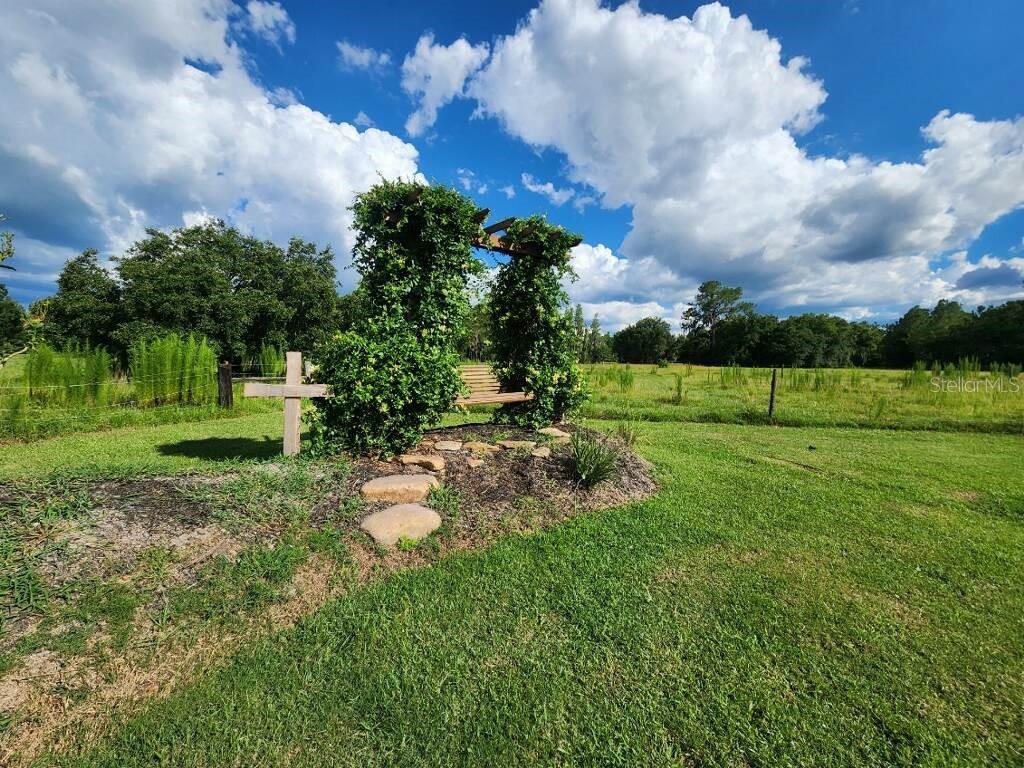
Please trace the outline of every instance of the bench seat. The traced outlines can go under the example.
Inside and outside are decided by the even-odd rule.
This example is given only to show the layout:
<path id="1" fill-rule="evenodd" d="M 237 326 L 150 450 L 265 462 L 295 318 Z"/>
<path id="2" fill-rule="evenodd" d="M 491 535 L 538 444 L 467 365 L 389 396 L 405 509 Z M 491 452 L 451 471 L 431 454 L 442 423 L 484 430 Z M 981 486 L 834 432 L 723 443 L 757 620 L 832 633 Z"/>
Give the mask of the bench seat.
<path id="1" fill-rule="evenodd" d="M 525 392 L 505 392 L 501 390 L 501 386 L 488 365 L 475 365 L 461 367 L 461 375 L 470 392 L 468 396 L 460 396 L 456 401 L 457 405 L 497 404 L 523 402 L 533 399 L 533 395 Z"/>

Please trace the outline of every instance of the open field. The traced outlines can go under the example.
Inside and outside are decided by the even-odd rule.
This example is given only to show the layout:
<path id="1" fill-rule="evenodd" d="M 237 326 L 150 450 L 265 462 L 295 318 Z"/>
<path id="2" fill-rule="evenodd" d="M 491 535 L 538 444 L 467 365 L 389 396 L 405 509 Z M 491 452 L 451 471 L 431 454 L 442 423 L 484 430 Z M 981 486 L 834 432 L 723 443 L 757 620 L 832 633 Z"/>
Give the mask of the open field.
<path id="1" fill-rule="evenodd" d="M 974 392 L 957 386 L 959 373 L 951 369 L 943 373 L 858 369 L 780 369 L 773 424 L 788 426 L 840 426 L 951 431 L 974 431 L 1024 434 L 1024 376 L 1008 377 L 985 373 L 969 374 L 967 378 L 980 382 Z M 666 366 L 602 364 L 585 367 L 592 396 L 582 415 L 595 419 L 748 424 L 768 424 L 770 369 L 705 367 L 680 364 Z M 11 407 L 10 387 L 23 375 L 24 359 L 17 358 L 0 372 L 0 440 L 29 439 L 79 432 L 194 421 L 279 411 L 280 402 L 242 397 L 240 384 L 235 387 L 235 413 L 226 413 L 214 406 L 165 405 L 157 406 L 63 404 L 20 410 Z M 936 375 L 953 384 L 943 391 L 931 382 Z M 475 407 L 473 413 L 487 413 L 488 407 Z"/>
<path id="2" fill-rule="evenodd" d="M 486 549 L 442 556 L 412 553 L 411 569 L 367 581 L 354 577 L 366 555 L 317 516 L 342 466 L 280 462 L 281 413 L 268 412 L 210 421 L 133 427 L 0 446 L 0 481 L 36 500 L 6 512 L 5 568 L 21 546 L 45 546 L 45 537 L 79 512 L 79 481 L 179 478 L 203 489 L 203 477 L 233 477 L 217 492 L 188 497 L 234 515 L 273 521 L 281 543 L 268 545 L 232 527 L 237 560 L 212 565 L 187 593 L 171 590 L 162 609 L 159 575 L 181 567 L 152 551 L 140 556 L 142 580 L 126 593 L 121 576 L 91 581 L 74 602 L 49 594 L 37 629 L 6 656 L 9 669 L 26 653 L 53 652 L 66 666 L 47 694 L 71 716 L 41 744 L 59 745 L 51 760 L 66 765 L 315 765 L 557 764 L 668 765 L 1019 765 L 1024 759 L 1024 447 L 1019 435 L 908 429 L 917 417 L 935 429 L 939 412 L 910 402 L 888 429 L 695 423 L 703 407 L 740 415 L 737 393 L 756 399 L 760 379 L 724 389 L 700 368 L 684 374 L 693 402 L 673 405 L 674 370 L 635 367 L 633 389 L 599 385 L 590 412 L 620 408 L 640 421 L 638 451 L 654 463 L 662 490 L 647 501 L 581 516 L 551 528 L 521 528 Z M 106 670 L 112 657 L 167 658 L 190 644 L 201 651 L 169 681 L 139 674 L 139 690 L 160 696 L 116 699 L 98 673 L 70 677 L 70 670 Z M 779 414 L 801 402 L 801 418 L 818 419 L 813 391 L 779 388 Z M 7 721 L 7 738 L 34 725 L 15 717 Z M 854 391 L 837 389 L 835 404 L 853 409 Z M 618 421 L 590 419 L 589 425 L 615 433 Z M 872 386 L 886 389 L 899 375 L 882 372 Z M 483 417 L 480 413 L 450 417 L 451 424 Z M 325 579 L 310 597 L 310 573 Z M 979 425 L 993 413 L 978 409 Z"/>
<path id="3" fill-rule="evenodd" d="M 1007 378 L 986 373 L 970 374 L 965 378 L 979 380 L 978 391 L 957 391 L 956 383 L 961 374 L 954 370 L 939 373 L 865 369 L 779 369 L 774 424 L 790 426 L 839 426 L 956 431 L 986 431 L 1024 434 L 1024 377 Z M 593 395 L 584 412 L 591 418 L 753 424 L 767 424 L 771 369 L 741 368 L 717 368 L 676 364 L 668 366 L 603 364 L 585 367 Z M 936 376 L 952 383 L 952 389 L 944 391 L 931 383 Z"/>

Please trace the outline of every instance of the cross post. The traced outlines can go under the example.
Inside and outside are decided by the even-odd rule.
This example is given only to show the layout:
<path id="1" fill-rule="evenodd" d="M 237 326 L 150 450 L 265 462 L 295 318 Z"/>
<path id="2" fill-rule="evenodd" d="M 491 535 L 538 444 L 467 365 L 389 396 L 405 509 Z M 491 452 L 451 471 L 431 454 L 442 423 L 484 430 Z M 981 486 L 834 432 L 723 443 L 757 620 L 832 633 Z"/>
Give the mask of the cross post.
<path id="1" fill-rule="evenodd" d="M 301 405 L 301 398 L 325 397 L 328 393 L 327 385 L 320 384 L 302 384 L 302 356 L 300 352 L 286 352 L 286 367 L 285 384 L 266 384 L 254 382 L 246 382 L 243 391 L 245 397 L 284 397 L 284 440 L 283 451 L 285 456 L 293 456 L 299 454 L 301 433 L 300 429 Z"/>

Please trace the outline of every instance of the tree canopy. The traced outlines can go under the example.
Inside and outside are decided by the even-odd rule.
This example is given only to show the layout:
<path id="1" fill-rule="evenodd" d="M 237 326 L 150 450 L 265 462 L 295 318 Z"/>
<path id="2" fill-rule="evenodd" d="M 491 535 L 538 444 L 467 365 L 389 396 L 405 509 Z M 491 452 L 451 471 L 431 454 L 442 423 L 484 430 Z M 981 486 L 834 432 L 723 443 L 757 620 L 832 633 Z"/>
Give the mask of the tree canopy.
<path id="1" fill-rule="evenodd" d="M 660 318 L 647 317 L 617 332 L 613 338 L 613 347 L 619 361 L 630 363 L 655 363 L 671 359 L 673 354 L 675 341 L 668 323 Z"/>
<path id="2" fill-rule="evenodd" d="M 239 362 L 256 356 L 263 345 L 309 350 L 324 339 L 337 324 L 338 305 L 332 252 L 295 237 L 286 249 L 244 234 L 220 221 L 213 221 L 168 232 L 153 229 L 115 261 L 113 274 L 99 264 L 95 250 L 88 250 L 68 261 L 58 280 L 58 291 L 48 304 L 45 325 L 46 338 L 58 345 L 106 346 L 121 356 L 134 342 L 171 332 L 202 335 L 215 344 L 221 357 Z"/>

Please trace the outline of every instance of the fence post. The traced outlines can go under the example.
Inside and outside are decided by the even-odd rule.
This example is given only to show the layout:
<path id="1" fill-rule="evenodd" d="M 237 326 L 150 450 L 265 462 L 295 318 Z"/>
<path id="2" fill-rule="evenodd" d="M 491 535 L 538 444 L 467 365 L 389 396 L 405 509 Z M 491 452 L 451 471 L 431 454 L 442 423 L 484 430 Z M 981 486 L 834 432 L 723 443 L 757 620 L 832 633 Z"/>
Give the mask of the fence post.
<path id="1" fill-rule="evenodd" d="M 769 420 L 773 420 L 776 393 L 777 373 L 777 369 L 773 367 L 772 371 L 769 406 L 768 410 Z"/>
<path id="2" fill-rule="evenodd" d="M 232 368 L 230 363 L 225 361 L 220 364 L 218 370 L 218 403 L 220 407 L 229 409 L 233 408 L 233 392 L 231 372 Z"/>

